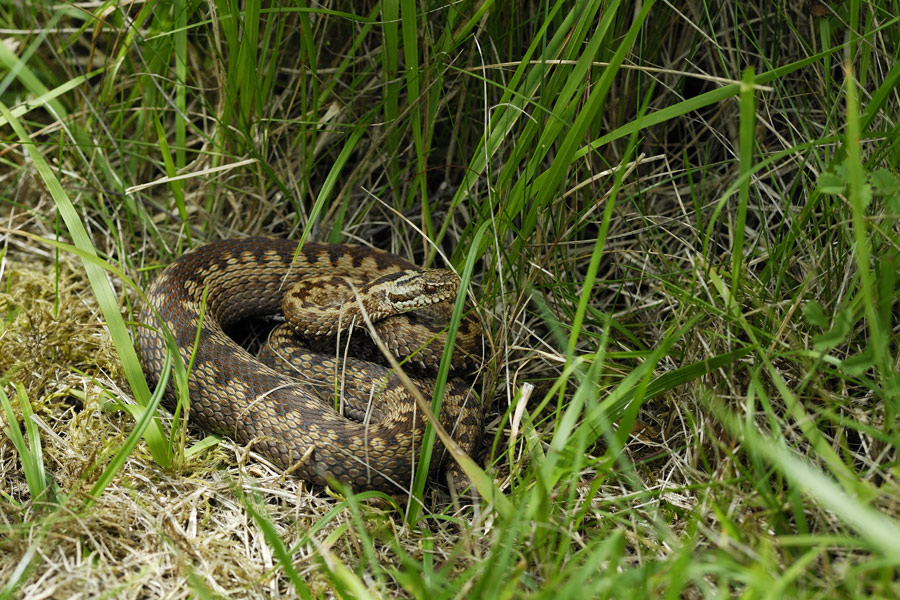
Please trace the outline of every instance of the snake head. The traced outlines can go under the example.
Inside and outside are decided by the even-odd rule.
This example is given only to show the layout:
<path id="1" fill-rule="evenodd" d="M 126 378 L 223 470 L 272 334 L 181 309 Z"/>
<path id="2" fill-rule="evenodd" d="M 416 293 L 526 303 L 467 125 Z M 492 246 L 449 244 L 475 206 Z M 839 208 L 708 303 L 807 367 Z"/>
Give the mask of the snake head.
<path id="1" fill-rule="evenodd" d="M 460 281 L 457 275 L 446 269 L 422 269 L 420 270 L 406 270 L 378 279 L 375 285 L 384 289 L 384 299 L 392 308 L 394 313 L 398 313 L 411 311 L 455 298 L 459 287 Z"/>

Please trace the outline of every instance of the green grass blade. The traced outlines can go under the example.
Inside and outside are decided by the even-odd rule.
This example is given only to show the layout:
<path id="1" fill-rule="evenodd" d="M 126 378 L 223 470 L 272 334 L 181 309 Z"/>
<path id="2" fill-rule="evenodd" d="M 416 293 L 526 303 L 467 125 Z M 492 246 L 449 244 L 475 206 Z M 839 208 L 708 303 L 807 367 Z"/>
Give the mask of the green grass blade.
<path id="1" fill-rule="evenodd" d="M 792 482 L 817 502 L 832 511 L 882 553 L 895 565 L 900 564 L 900 528 L 895 521 L 848 493 L 822 472 L 814 467 L 806 460 L 777 440 L 759 433 L 753 427 L 743 423 L 720 404 L 715 403 L 714 407 L 723 423 L 731 434 L 746 441 L 749 451 L 760 455 L 786 475 Z"/>
<path id="2" fill-rule="evenodd" d="M 123 404 L 122 406 L 135 420 L 135 426 L 119 449 L 93 485 L 90 494 L 85 503 L 87 507 L 94 503 L 113 480 L 122 468 L 133 450 L 142 438 L 157 420 L 156 411 L 161 400 L 165 393 L 165 387 L 168 382 L 172 364 L 171 357 L 167 355 L 163 368 L 158 386 L 146 406 Z"/>
<path id="3" fill-rule="evenodd" d="M 119 304 L 103 269 L 95 263 L 82 257 L 85 271 L 123 365 L 124 372 L 136 401 L 146 407 L 150 402 L 150 393 L 141 366 L 119 308 Z M 0 112 L 12 126 L 23 145 L 27 148 L 37 170 L 51 194 L 75 244 L 84 255 L 98 256 L 74 206 L 51 169 L 20 123 L 9 111 L 5 104 L 0 101 Z M 168 466 L 171 462 L 171 450 L 165 442 L 165 436 L 157 419 L 147 429 L 148 444 L 155 461 L 162 466 Z"/>
<path id="4" fill-rule="evenodd" d="M 461 276 L 461 282 L 447 331 L 447 340 L 436 379 L 431 408 L 432 415 L 439 416 L 457 331 L 461 320 L 468 287 L 471 282 L 475 263 L 479 256 L 474 252 L 469 252 Z M 445 446 L 472 482 L 483 498 L 496 504 L 499 511 L 508 514 L 512 508 L 497 487 L 475 463 L 470 457 L 465 456 L 445 433 L 440 437 Z M 408 505 L 406 518 L 408 523 L 415 523 L 421 509 L 428 469 L 420 466 L 415 475 L 411 496 L 412 500 Z M 418 465 L 429 465 L 438 432 L 429 419 L 424 435 Z M 485 222 L 475 235 L 470 249 L 478 248 L 481 238 L 486 234 L 489 223 Z"/>
<path id="5" fill-rule="evenodd" d="M 867 223 L 867 207 L 871 190 L 867 189 L 865 178 L 865 171 L 861 156 L 861 137 L 857 83 L 851 70 L 848 78 L 846 88 L 847 108 L 846 148 L 849 197 L 853 228 L 854 256 L 856 260 L 860 289 L 870 337 L 869 347 L 873 353 L 875 364 L 884 379 L 889 379 L 895 369 L 885 350 L 888 345 L 888 334 L 881 326 L 881 321 L 878 317 L 875 299 L 875 284 L 871 266 L 871 243 Z"/>
<path id="6" fill-rule="evenodd" d="M 740 188 L 734 228 L 734 242 L 732 252 L 732 266 L 731 279 L 732 283 L 730 305 L 733 309 L 738 305 L 742 291 L 742 271 L 744 259 L 744 245 L 748 203 L 750 192 L 750 178 L 746 175 L 752 170 L 755 135 L 755 121 L 754 74 L 753 69 L 745 69 L 740 98 L 741 105 L 740 114 L 740 148 L 739 167 L 743 182 Z"/>
<path id="7" fill-rule="evenodd" d="M 296 593 L 305 600 L 311 600 L 312 596 L 311 592 L 294 566 L 291 554 L 285 546 L 274 525 L 265 513 L 258 509 L 259 503 L 253 504 L 240 490 L 236 490 L 246 510 L 263 533 L 266 541 L 274 552 L 276 558 L 288 577 Z"/>
<path id="8" fill-rule="evenodd" d="M 77 76 L 54 88 L 38 96 L 33 100 L 10 109 L 10 113 L 15 117 L 21 117 L 38 107 L 45 105 L 53 106 L 56 99 L 81 86 L 95 77 L 105 72 L 106 68 L 101 68 L 82 75 Z M 7 124 L 7 120 L 5 116 L 0 116 L 0 127 Z"/>
<path id="9" fill-rule="evenodd" d="M 0 388 L 0 402 L 6 415 L 7 425 L 4 431 L 11 440 L 19 455 L 30 495 L 33 503 L 55 502 L 53 487 L 46 472 L 42 454 L 40 438 L 35 424 L 31 419 L 32 414 L 31 407 L 24 389 L 20 384 L 16 384 L 15 388 L 28 439 L 27 443 L 18 426 L 16 416 L 10 401 L 1 385 Z"/>
<path id="10" fill-rule="evenodd" d="M 62 119 L 67 116 L 68 112 L 62 103 L 57 99 L 58 93 L 54 93 L 46 87 L 38 76 L 29 69 L 25 63 L 4 44 L 0 44 L 0 64 L 6 67 L 10 74 L 14 74 L 17 79 L 36 97 L 42 100 L 57 118 Z M 3 119 L 9 123 L 13 122 L 9 115 L 4 114 Z"/>

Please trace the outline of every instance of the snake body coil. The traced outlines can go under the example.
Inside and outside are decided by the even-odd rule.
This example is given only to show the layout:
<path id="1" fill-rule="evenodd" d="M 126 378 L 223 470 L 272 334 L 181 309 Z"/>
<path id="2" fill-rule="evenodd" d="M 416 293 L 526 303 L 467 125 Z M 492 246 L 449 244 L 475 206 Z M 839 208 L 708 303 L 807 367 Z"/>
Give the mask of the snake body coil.
<path id="1" fill-rule="evenodd" d="M 285 469 L 293 466 L 306 457 L 296 470 L 300 476 L 319 485 L 333 477 L 358 489 L 378 489 L 395 492 L 409 486 L 425 425 L 412 399 L 388 367 L 356 358 L 344 358 L 342 348 L 332 342 L 330 354 L 320 354 L 300 348 L 269 350 L 269 367 L 234 342 L 224 331 L 230 324 L 248 317 L 280 315 L 283 295 L 291 286 L 311 278 L 314 289 L 330 277 L 360 292 L 378 278 L 402 279 L 419 268 L 393 254 L 356 246 L 306 243 L 294 261 L 297 242 L 266 238 L 244 238 L 211 243 L 187 253 L 163 270 L 146 293 L 151 306 L 141 310 L 138 343 L 144 367 L 151 380 L 159 379 L 166 356 L 165 338 L 160 332 L 154 310 L 173 336 L 185 366 L 193 361 L 188 380 L 191 422 L 244 443 L 255 442 L 253 447 Z M 471 451 L 481 435 L 481 408 L 465 380 L 453 376 L 447 380 L 440 420 L 464 450 Z M 413 380 L 428 399 L 433 394 L 434 378 L 420 373 Z M 405 321 L 399 321 L 397 339 L 405 341 Z M 392 328 L 389 315 L 378 326 L 387 333 Z M 346 408 L 342 414 L 334 409 L 336 396 Z M 272 369 L 293 369 L 292 375 Z M 432 306 L 447 308 L 446 300 Z M 359 318 L 355 327 L 365 329 Z"/>

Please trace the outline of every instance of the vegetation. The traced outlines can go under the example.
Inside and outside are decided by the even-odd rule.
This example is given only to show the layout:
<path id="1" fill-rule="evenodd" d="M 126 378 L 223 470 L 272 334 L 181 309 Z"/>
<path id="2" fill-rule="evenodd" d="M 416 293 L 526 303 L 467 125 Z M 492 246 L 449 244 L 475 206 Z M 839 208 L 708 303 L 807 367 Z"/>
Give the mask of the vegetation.
<path id="1" fill-rule="evenodd" d="M 900 33 L 896 0 L 628 3 L 615 0 L 265 3 L 254 0 L 65 3 L 25 0 L 0 5 L 0 597 L 381 597 L 454 598 L 896 597 L 900 592 L 900 326 L 897 303 L 900 257 Z M 316 488 L 273 469 L 249 448 L 178 425 L 143 378 L 131 337 L 142 293 L 159 267 L 205 241 L 244 234 L 364 243 L 462 272 L 488 332 L 489 357 L 474 386 L 489 410 L 479 494 L 474 501 L 450 498 L 439 483 L 420 483 L 407 498 Z"/>

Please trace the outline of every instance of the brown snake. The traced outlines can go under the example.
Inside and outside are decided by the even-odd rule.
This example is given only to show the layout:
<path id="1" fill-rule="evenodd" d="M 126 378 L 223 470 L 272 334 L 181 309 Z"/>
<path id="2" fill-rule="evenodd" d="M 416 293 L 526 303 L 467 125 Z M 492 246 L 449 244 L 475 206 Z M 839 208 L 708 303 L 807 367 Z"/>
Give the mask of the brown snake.
<path id="1" fill-rule="evenodd" d="M 410 335 L 411 328 L 425 329 L 425 339 L 440 338 L 406 364 L 431 364 L 442 352 L 440 326 L 430 323 L 436 314 L 446 316 L 457 292 L 458 278 L 446 288 L 449 271 L 423 270 L 392 254 L 359 246 L 306 243 L 292 264 L 297 242 L 266 238 L 242 238 L 211 243 L 187 253 L 163 270 L 146 293 L 151 306 L 142 308 L 137 339 L 144 368 L 151 381 L 158 381 L 167 353 L 154 309 L 172 334 L 185 366 L 194 358 L 188 381 L 191 422 L 253 447 L 284 469 L 296 466 L 298 475 L 319 485 L 334 477 L 358 490 L 373 489 L 395 492 L 409 487 L 425 424 L 414 402 L 389 367 L 344 354 L 347 326 L 355 322 L 356 331 L 365 330 L 355 292 L 359 293 L 366 312 L 378 332 L 401 358 L 425 344 Z M 447 381 L 439 420 L 466 452 L 471 452 L 482 434 L 482 410 L 467 381 L 452 375 Z M 284 293 L 296 284 L 286 295 L 308 315 L 273 331 L 274 345 L 260 353 L 265 365 L 226 335 L 228 326 L 244 318 L 279 315 Z M 434 391 L 434 377 L 413 366 L 413 381 L 428 399 Z M 300 347 L 279 346 L 293 331 L 307 335 L 316 352 Z M 408 313 L 394 316 L 383 313 L 379 300 L 385 300 Z M 373 345 L 366 334 L 349 336 L 351 348 Z M 396 283 L 418 285 L 418 300 L 410 300 Z M 480 332 L 472 319 L 470 338 L 480 346 Z M 473 350 L 462 351 L 461 363 L 473 364 Z M 371 348 L 358 356 L 378 356 Z"/>

